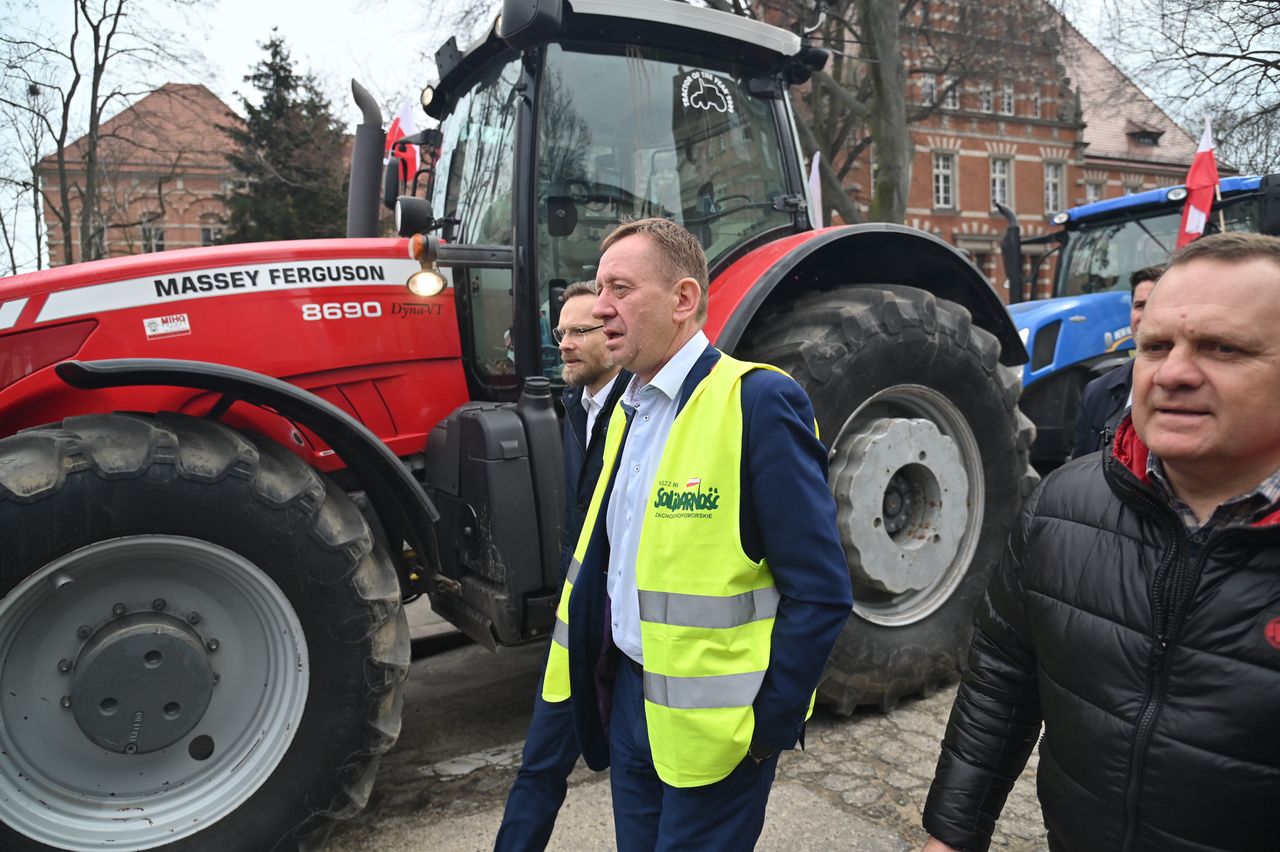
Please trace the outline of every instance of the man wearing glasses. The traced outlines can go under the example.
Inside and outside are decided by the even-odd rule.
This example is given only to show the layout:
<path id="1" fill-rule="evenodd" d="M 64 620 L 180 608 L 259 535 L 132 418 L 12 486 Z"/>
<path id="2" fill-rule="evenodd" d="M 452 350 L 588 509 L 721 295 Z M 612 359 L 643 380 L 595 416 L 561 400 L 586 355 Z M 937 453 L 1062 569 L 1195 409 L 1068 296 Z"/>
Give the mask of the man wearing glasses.
<path id="1" fill-rule="evenodd" d="M 613 408 L 630 380 L 630 374 L 617 368 L 606 345 L 602 324 L 591 315 L 597 292 L 594 282 L 578 282 L 567 287 L 557 327 L 551 333 L 559 348 L 563 364 L 565 421 L 563 434 L 566 498 L 560 565 L 562 578 L 567 570 L 583 518 L 602 466 L 604 439 Z M 567 778 L 580 755 L 569 701 L 549 702 L 542 699 L 540 684 L 517 778 L 511 790 L 495 844 L 495 852 L 511 852 L 544 849 L 549 841 L 557 814 L 567 792 Z"/>

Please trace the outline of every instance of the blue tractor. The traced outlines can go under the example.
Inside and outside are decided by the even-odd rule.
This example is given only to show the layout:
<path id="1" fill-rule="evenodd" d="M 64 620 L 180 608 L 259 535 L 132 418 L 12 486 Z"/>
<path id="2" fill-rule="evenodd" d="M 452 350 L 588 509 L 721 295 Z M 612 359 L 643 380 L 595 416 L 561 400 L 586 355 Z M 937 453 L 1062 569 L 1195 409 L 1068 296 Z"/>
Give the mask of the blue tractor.
<path id="1" fill-rule="evenodd" d="M 1166 262 L 1175 247 L 1186 190 L 1184 186 L 1175 186 L 1095 202 L 1055 214 L 1051 221 L 1062 230 L 1021 241 L 1016 215 L 1002 205 L 996 204 L 1010 224 L 1001 248 L 1010 274 L 1010 312 L 1031 359 L 1022 369 L 1023 390 L 1019 406 L 1038 428 L 1030 459 L 1043 473 L 1070 458 L 1078 404 L 1082 389 L 1090 380 L 1127 361 L 1134 346 L 1129 317 L 1131 272 Z M 1280 235 L 1280 173 L 1266 176 L 1230 177 L 1220 181 L 1221 200 L 1215 205 L 1205 233 L 1223 229 Z M 1029 281 L 1037 281 L 1042 263 L 1055 258 L 1053 297 L 1024 301 L 1021 255 L 1025 247 L 1040 245 L 1045 249 L 1033 262 Z"/>

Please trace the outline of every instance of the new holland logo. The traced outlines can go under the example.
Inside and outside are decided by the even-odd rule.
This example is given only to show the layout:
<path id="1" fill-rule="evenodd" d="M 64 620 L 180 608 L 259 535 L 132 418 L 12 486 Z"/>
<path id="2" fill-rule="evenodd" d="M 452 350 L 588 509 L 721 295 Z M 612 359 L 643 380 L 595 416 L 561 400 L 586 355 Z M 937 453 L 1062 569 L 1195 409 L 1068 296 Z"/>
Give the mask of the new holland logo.
<path id="1" fill-rule="evenodd" d="M 704 487 L 701 477 L 687 479 L 682 488 L 679 482 L 667 481 L 660 481 L 653 507 L 671 513 L 687 513 L 701 517 L 710 517 L 710 513 L 717 509 L 720 496 L 719 490 L 712 486 Z"/>

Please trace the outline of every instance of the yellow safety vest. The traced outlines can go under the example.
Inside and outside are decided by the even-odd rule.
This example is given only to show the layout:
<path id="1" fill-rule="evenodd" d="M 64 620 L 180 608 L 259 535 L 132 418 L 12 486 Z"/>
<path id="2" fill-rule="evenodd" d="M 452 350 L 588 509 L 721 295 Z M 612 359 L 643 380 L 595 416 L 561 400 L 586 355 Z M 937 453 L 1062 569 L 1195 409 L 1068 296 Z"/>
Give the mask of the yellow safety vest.
<path id="1" fill-rule="evenodd" d="M 636 570 L 641 625 L 646 720 L 655 768 L 663 782 L 676 787 L 702 786 L 725 778 L 745 756 L 754 730 L 753 704 L 769 664 L 771 635 L 779 598 L 767 561 L 752 561 L 741 548 L 740 528 L 742 433 L 741 376 L 753 369 L 774 367 L 743 362 L 723 354 L 675 419 L 665 445 L 645 511 L 638 548 Z M 557 612 L 543 690 L 544 701 L 569 699 L 568 601 L 603 504 L 609 476 L 617 461 L 626 418 L 618 405 L 607 433 L 603 469 L 582 527 Z"/>

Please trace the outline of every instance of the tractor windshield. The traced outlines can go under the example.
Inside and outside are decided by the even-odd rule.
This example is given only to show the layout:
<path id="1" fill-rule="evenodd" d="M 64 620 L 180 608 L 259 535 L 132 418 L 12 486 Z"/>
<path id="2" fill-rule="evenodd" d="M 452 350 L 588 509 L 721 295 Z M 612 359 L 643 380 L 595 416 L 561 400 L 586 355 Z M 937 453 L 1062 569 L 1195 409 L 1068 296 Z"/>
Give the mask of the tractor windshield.
<path id="1" fill-rule="evenodd" d="M 668 217 L 686 226 L 702 241 L 711 264 L 757 234 L 792 223 L 779 200 L 788 193 L 774 102 L 749 95 L 745 81 L 730 70 L 705 68 L 658 49 L 632 46 L 623 53 L 590 52 L 554 44 L 548 47 L 538 100 L 538 271 L 542 288 L 594 278 L 601 239 L 622 220 L 654 216 Z"/>
<path id="2" fill-rule="evenodd" d="M 1181 221 L 1181 207 L 1166 212 L 1134 219 L 1101 223 L 1087 223 L 1070 232 L 1060 260 L 1057 296 L 1079 295 L 1109 290 L 1128 290 L 1130 275 L 1137 270 L 1167 262 L 1175 246 Z M 1257 203 L 1253 201 L 1225 205 L 1222 212 L 1227 231 L 1258 231 Z M 1209 232 L 1217 231 L 1218 217 L 1216 211 L 1212 216 Z"/>

